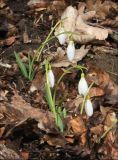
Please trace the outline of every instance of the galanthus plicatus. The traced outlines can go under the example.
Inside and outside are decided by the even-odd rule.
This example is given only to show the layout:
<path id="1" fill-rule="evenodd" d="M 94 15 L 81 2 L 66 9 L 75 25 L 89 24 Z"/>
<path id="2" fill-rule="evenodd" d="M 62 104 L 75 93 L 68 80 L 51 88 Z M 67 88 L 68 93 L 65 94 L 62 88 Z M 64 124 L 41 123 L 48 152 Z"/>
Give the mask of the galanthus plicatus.
<path id="1" fill-rule="evenodd" d="M 67 56 L 70 62 L 71 61 L 74 59 L 75 53 L 75 46 L 73 41 L 69 41 L 69 43 L 67 49 Z"/>
<path id="2" fill-rule="evenodd" d="M 50 68 L 48 71 L 47 77 L 48 75 L 49 84 L 51 88 L 53 88 L 55 84 L 55 77 L 53 72 Z"/>
<path id="3" fill-rule="evenodd" d="M 65 32 L 64 34 L 65 31 L 63 27 L 60 29 L 60 31 L 59 35 L 55 36 L 58 38 L 60 44 L 63 45 L 65 43 L 67 36 Z"/>
<path id="4" fill-rule="evenodd" d="M 87 115 L 88 117 L 89 115 L 89 117 L 93 115 L 93 106 L 91 100 L 88 98 L 85 102 L 85 111 Z"/>
<path id="5" fill-rule="evenodd" d="M 80 94 L 84 96 L 87 94 L 88 89 L 88 85 L 84 75 L 84 73 L 82 73 L 81 76 L 81 78 L 78 84 L 78 90 L 79 94 Z"/>

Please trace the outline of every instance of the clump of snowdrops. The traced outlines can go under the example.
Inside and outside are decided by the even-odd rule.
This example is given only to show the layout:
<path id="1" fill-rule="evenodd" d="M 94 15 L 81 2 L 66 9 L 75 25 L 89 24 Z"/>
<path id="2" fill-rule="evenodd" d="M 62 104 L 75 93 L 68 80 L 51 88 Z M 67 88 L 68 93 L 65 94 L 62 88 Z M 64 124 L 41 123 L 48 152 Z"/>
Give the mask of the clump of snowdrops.
<path id="1" fill-rule="evenodd" d="M 64 128 L 64 127 L 62 119 L 66 117 L 66 108 L 65 110 L 64 106 L 58 106 L 58 104 L 56 102 L 56 93 L 57 87 L 62 79 L 65 75 L 72 72 L 74 68 L 75 69 L 78 69 L 82 71 L 81 78 L 79 82 L 78 83 L 78 90 L 80 95 L 84 96 L 84 99 L 82 104 L 80 113 L 81 113 L 82 115 L 83 111 L 85 105 L 85 111 L 88 117 L 92 116 L 93 112 L 93 108 L 92 103 L 88 95 L 88 94 L 90 87 L 89 88 L 86 80 L 84 76 L 83 69 L 86 69 L 83 67 L 78 65 L 76 66 L 71 67 L 65 70 L 64 71 L 64 72 L 57 81 L 56 83 L 55 78 L 55 76 L 50 63 L 46 60 L 45 64 L 46 80 L 45 87 L 46 99 L 50 109 L 53 114 L 53 115 L 55 119 L 56 124 L 59 128 L 62 133 Z"/>
<path id="2" fill-rule="evenodd" d="M 88 95 L 90 87 L 88 87 L 87 80 L 86 82 L 85 76 L 82 70 L 82 69 L 86 69 L 83 67 L 78 65 L 70 68 L 66 69 L 62 75 L 56 83 L 55 85 L 55 77 L 52 69 L 50 64 L 46 59 L 45 63 L 46 79 L 45 87 L 47 103 L 48 103 L 50 109 L 54 116 L 56 124 L 59 128 L 62 133 L 64 128 L 64 127 L 62 119 L 66 117 L 66 110 L 64 107 L 60 106 L 59 107 L 56 103 L 55 95 L 56 97 L 56 90 L 58 85 L 63 77 L 64 76 L 69 73 L 70 73 L 73 68 L 78 69 L 80 69 L 82 72 L 80 81 L 78 83 L 78 88 L 79 94 L 83 96 L 84 98 L 81 108 L 80 113 L 82 114 L 85 107 L 85 111 L 88 116 L 92 116 L 93 112 L 93 108 L 92 103 L 89 96 Z M 23 76 L 27 79 L 29 80 L 33 80 L 35 74 L 34 71 L 35 71 L 34 64 L 35 61 L 39 61 L 41 55 L 47 43 L 54 38 L 56 37 L 52 35 L 57 26 L 60 24 L 63 24 L 62 20 L 58 22 L 57 22 L 55 26 L 53 27 L 43 43 L 40 46 L 37 50 L 32 59 L 29 55 L 28 58 L 28 66 L 25 65 L 22 61 L 20 57 L 16 52 L 15 54 L 16 60 Z M 69 61 L 72 61 L 74 59 L 75 53 L 75 45 L 71 35 L 74 33 L 66 32 L 65 30 L 63 26 L 64 25 L 62 25 L 62 28 L 59 34 L 55 36 L 58 38 L 60 44 L 63 45 L 65 44 L 67 38 L 69 39 L 66 52 L 67 52 L 67 57 Z M 52 88 L 53 88 L 55 87 L 53 94 L 52 93 Z"/>
<path id="3" fill-rule="evenodd" d="M 89 88 L 86 80 L 85 77 L 84 73 L 82 72 L 80 80 L 78 84 L 78 88 L 79 94 L 83 96 L 84 98 L 80 113 L 81 113 L 82 115 L 83 111 L 85 105 L 85 111 L 86 113 L 89 117 L 93 115 L 93 108 L 92 103 L 89 96 L 88 97 L 89 89 L 91 88 Z M 63 24 L 61 25 L 60 34 L 56 36 L 58 39 L 60 44 L 63 45 L 65 44 L 67 39 L 69 39 L 69 41 L 67 47 L 67 57 L 69 61 L 72 61 L 74 59 L 75 53 L 75 45 L 73 40 L 72 39 L 72 33 L 66 33 L 64 28 Z"/>

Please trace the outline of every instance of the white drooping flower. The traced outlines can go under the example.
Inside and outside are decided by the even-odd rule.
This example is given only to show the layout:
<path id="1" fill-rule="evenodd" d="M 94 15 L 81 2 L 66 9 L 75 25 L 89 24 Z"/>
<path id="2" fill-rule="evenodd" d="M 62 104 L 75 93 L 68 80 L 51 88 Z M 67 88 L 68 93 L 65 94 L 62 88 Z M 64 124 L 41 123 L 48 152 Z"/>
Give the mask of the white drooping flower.
<path id="1" fill-rule="evenodd" d="M 58 39 L 60 44 L 63 45 L 65 42 L 67 37 L 66 33 L 63 32 L 65 32 L 64 28 L 61 28 L 59 33 L 60 34 L 56 36 Z"/>
<path id="2" fill-rule="evenodd" d="M 84 73 L 82 73 L 81 76 L 81 78 L 78 84 L 78 90 L 79 94 L 83 95 L 84 97 L 87 93 L 88 89 L 88 85 L 86 80 L 84 76 Z"/>
<path id="3" fill-rule="evenodd" d="M 52 70 L 50 69 L 48 72 L 48 76 L 47 74 L 48 78 L 50 87 L 53 88 L 55 83 L 55 78 Z"/>
<path id="4" fill-rule="evenodd" d="M 93 107 L 92 103 L 90 99 L 87 99 L 85 103 L 85 111 L 87 115 L 88 117 L 89 115 L 89 117 L 93 115 Z"/>
<path id="5" fill-rule="evenodd" d="M 67 56 L 70 62 L 71 61 L 74 59 L 75 53 L 75 46 L 73 41 L 69 41 L 69 43 L 67 49 Z"/>

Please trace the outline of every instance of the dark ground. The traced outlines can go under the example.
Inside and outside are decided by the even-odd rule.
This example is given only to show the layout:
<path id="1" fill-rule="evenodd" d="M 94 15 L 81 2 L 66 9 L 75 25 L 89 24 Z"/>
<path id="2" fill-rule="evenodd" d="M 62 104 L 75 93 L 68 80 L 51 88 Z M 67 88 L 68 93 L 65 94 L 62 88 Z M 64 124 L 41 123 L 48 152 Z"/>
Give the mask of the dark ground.
<path id="1" fill-rule="evenodd" d="M 41 42 L 45 39 L 49 32 L 52 25 L 57 21 L 58 17 L 55 11 L 48 11 L 46 10 L 35 13 L 33 9 L 28 8 L 27 4 L 28 0 L 7 0 L 4 8 L 0 9 L 0 58 L 2 62 L 15 65 L 16 63 L 14 55 L 14 51 L 19 52 L 24 52 L 27 56 L 27 52 L 31 53 L 38 48 Z M 48 135 L 54 137 L 55 133 L 48 134 L 44 131 L 37 128 L 37 121 L 30 119 L 24 123 L 12 130 L 12 131 L 7 137 L 6 134 L 11 126 L 7 126 L 4 133 L 1 137 L 1 144 L 5 144 L 9 148 L 11 148 L 16 151 L 16 153 L 21 154 L 26 158 L 28 154 L 29 159 L 34 160 L 48 160 L 52 159 L 59 160 L 66 160 L 64 159 L 71 160 L 103 160 L 103 159 L 107 160 L 108 157 L 103 155 L 103 151 L 98 151 L 102 145 L 102 150 L 106 147 L 107 143 L 101 144 L 94 143 L 88 140 L 86 146 L 79 146 L 75 137 L 74 143 L 69 145 L 67 144 L 63 147 L 57 147 L 49 145 L 44 139 L 44 135 Z M 108 73 L 113 80 L 118 84 L 118 52 L 117 50 L 118 44 L 114 42 L 110 36 L 108 42 L 114 47 L 109 52 L 109 48 L 102 52 L 97 47 L 101 45 L 94 45 L 93 49 L 82 62 L 90 62 L 94 63 L 98 67 L 99 67 Z M 7 103 L 10 103 L 13 95 L 12 87 L 16 86 L 16 88 L 19 92 L 19 93 L 26 101 L 31 103 L 33 107 L 38 108 L 39 106 L 37 102 L 36 103 L 34 99 L 36 95 L 27 94 L 31 83 L 23 78 L 19 71 L 7 70 L 6 68 L 0 67 L 0 84 L 1 90 L 8 90 L 9 92 L 7 96 Z M 1 42 L 11 36 L 15 36 L 16 38 L 13 44 L 9 45 L 4 44 Z M 26 31 L 31 42 L 25 44 L 23 41 L 23 33 Z M 57 40 L 53 40 L 49 45 L 55 47 L 51 47 L 51 51 L 55 51 L 58 44 Z M 94 117 L 87 123 L 87 133 L 89 138 L 90 131 L 88 126 L 91 126 L 92 119 L 94 120 Z M 118 146 L 116 138 L 114 144 L 118 152 Z M 40 108 L 47 108 L 44 103 Z M 12 29 L 8 28 L 9 24 L 12 24 Z M 36 24 L 35 21 L 40 18 L 40 19 Z M 50 21 L 49 16 L 52 16 L 52 19 Z M 3 127 L 3 123 L 0 123 L 0 126 Z M 0 100 L 1 104 L 5 100 Z M 101 117 L 98 113 L 98 119 Z M 68 2 L 72 4 L 72 1 Z M 117 108 L 118 103 L 115 107 Z M 111 145 L 108 149 L 110 150 Z M 40 17 L 43 16 L 43 19 Z"/>

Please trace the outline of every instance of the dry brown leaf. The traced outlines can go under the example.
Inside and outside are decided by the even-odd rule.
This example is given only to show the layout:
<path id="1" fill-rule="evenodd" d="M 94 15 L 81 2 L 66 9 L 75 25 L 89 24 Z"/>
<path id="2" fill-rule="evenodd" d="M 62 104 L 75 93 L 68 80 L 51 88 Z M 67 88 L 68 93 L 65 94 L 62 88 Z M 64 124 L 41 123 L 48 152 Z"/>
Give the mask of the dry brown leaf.
<path id="1" fill-rule="evenodd" d="M 69 143 L 71 144 L 74 143 L 74 135 L 66 135 L 65 138 L 68 144 Z"/>
<path id="2" fill-rule="evenodd" d="M 118 158 L 118 148 L 113 147 L 112 146 L 111 155 L 113 159 L 113 160 L 117 160 Z"/>
<path id="3" fill-rule="evenodd" d="M 102 89 L 98 87 L 92 87 L 89 92 L 89 96 L 91 97 L 95 97 L 102 96 L 105 94 L 103 90 L 104 89 Z"/>
<path id="4" fill-rule="evenodd" d="M 21 97 L 15 89 L 14 92 L 14 97 L 13 95 L 11 104 L 6 103 L 4 104 L 0 104 L 0 109 L 1 107 L 0 114 L 4 116 L 0 122 L 2 124 L 10 125 L 12 124 L 11 128 L 10 129 L 5 135 L 6 136 L 8 136 L 12 131 L 15 127 L 17 127 L 29 119 L 29 118 L 32 119 L 36 120 L 38 123 L 38 127 L 43 130 L 50 133 L 55 132 L 55 133 L 58 132 L 54 121 L 53 114 L 52 116 L 51 112 L 40 109 L 34 108 Z M 3 115 L 8 115 L 6 116 Z"/>
<path id="5" fill-rule="evenodd" d="M 44 85 L 45 84 L 44 75 L 40 72 L 38 72 L 32 82 L 30 88 L 30 92 L 33 92 L 37 90 L 39 91 L 43 91 Z"/>
<path id="6" fill-rule="evenodd" d="M 15 41 L 16 37 L 14 36 L 10 37 L 6 39 L 5 39 L 3 43 L 4 43 L 4 45 L 8 46 L 12 45 Z"/>
<path id="7" fill-rule="evenodd" d="M 108 113 L 106 117 L 105 122 L 104 122 L 107 127 L 111 127 L 117 118 L 116 119 L 116 115 L 115 112 L 111 112 L 109 113 Z"/>
<path id="8" fill-rule="evenodd" d="M 88 43 L 90 39 L 89 38 L 90 36 L 91 40 L 97 39 L 95 40 L 105 40 L 108 36 L 108 31 L 109 30 L 100 28 L 87 25 L 85 21 L 83 19 L 81 15 L 80 14 L 77 18 L 76 23 L 76 28 L 75 32 L 81 33 L 81 34 L 80 36 L 74 35 L 73 36 L 74 40 L 75 40 L 80 43 L 82 42 L 83 44 L 83 38 L 84 36 L 84 41 L 87 42 L 88 40 Z M 82 39 L 81 37 L 82 34 Z"/>
<path id="9" fill-rule="evenodd" d="M 113 80 L 111 80 L 111 79 L 108 73 L 107 73 L 103 70 L 99 68 L 98 68 L 94 65 L 89 63 L 87 64 L 88 68 L 88 73 L 86 77 L 89 84 L 90 82 L 90 85 L 93 81 L 99 88 L 104 89 L 102 90 L 106 93 L 105 94 L 111 95 L 118 96 L 118 85 L 113 82 Z"/>
<path id="10" fill-rule="evenodd" d="M 98 136 L 102 135 L 102 134 L 104 130 L 103 126 L 104 125 L 100 124 L 94 127 L 90 128 L 90 132 L 96 135 L 100 135 Z"/>
<path id="11" fill-rule="evenodd" d="M 81 145 L 85 146 L 84 145 L 86 144 L 87 140 L 87 138 L 86 133 L 82 133 L 82 135 L 80 137 L 80 141 Z"/>
<path id="12" fill-rule="evenodd" d="M 74 33 L 72 36 L 74 41 L 75 41 L 81 44 L 84 44 L 91 41 L 96 40 L 105 40 L 108 36 L 109 30 L 100 28 L 98 27 L 94 27 L 87 24 L 86 20 L 87 20 L 95 16 L 95 11 L 89 12 L 84 14 L 84 12 L 82 13 L 82 10 L 83 12 L 85 7 L 81 6 L 79 9 L 81 12 L 77 11 L 76 9 L 71 6 L 68 6 L 62 15 L 61 18 L 63 20 L 63 24 L 65 31 L 75 32 Z M 57 29 L 56 27 L 55 35 L 59 34 L 61 30 L 62 26 L 61 23 Z M 65 40 L 68 41 L 68 38 Z"/>
<path id="13" fill-rule="evenodd" d="M 116 16 L 115 19 L 110 19 L 110 18 L 105 20 L 101 22 L 101 25 L 108 26 L 112 26 L 114 28 L 118 28 L 118 16 Z"/>
<path id="14" fill-rule="evenodd" d="M 23 32 L 23 41 L 25 44 L 30 43 L 31 43 L 31 39 L 30 41 L 29 36 L 26 30 Z"/>
<path id="15" fill-rule="evenodd" d="M 83 97 L 81 95 L 77 95 L 77 96 L 74 101 L 74 103 L 76 107 L 76 108 L 80 106 L 80 103 L 81 105 L 83 101 Z"/>
<path id="16" fill-rule="evenodd" d="M 24 160 L 28 160 L 29 158 L 29 152 L 25 150 L 23 151 L 21 151 L 20 154 L 22 155 L 23 159 Z"/>
<path id="17" fill-rule="evenodd" d="M 68 67 L 70 65 L 78 64 L 76 63 L 81 60 L 85 57 L 89 50 L 90 49 L 86 49 L 85 46 L 84 44 L 83 47 L 82 45 L 80 49 L 76 49 L 75 54 L 75 56 L 73 60 L 72 61 L 71 63 L 67 58 L 67 55 L 65 55 L 64 57 L 60 57 L 62 58 L 57 60 L 59 61 L 52 63 L 53 68 L 54 67 Z"/>
<path id="18" fill-rule="evenodd" d="M 2 8 L 6 6 L 5 2 L 3 1 L 5 0 L 0 0 L 0 8 Z"/>
<path id="19" fill-rule="evenodd" d="M 64 147 L 64 146 L 66 143 L 66 141 L 64 137 L 60 135 L 58 136 L 53 136 L 45 135 L 43 138 L 43 140 L 47 142 L 50 146 L 63 147 Z"/>
<path id="20" fill-rule="evenodd" d="M 45 132 L 50 132 L 52 130 L 54 131 L 56 127 L 54 121 L 53 114 L 52 116 L 51 112 L 35 108 L 34 108 L 21 97 L 17 92 L 18 91 L 14 91 L 14 95 L 12 99 L 12 106 L 15 110 L 16 108 L 16 111 L 19 111 L 22 116 L 23 114 L 23 118 L 22 117 L 20 121 L 23 119 L 25 120 L 22 121 L 29 119 L 27 118 L 35 119 L 38 123 L 38 127 L 41 129 L 47 131 Z"/>
<path id="21" fill-rule="evenodd" d="M 15 35 L 16 34 L 18 30 L 15 25 L 14 25 L 10 23 L 8 23 L 7 26 L 8 31 L 7 36 L 7 37 L 11 37 Z"/>
<path id="22" fill-rule="evenodd" d="M 35 9 L 36 11 L 40 11 L 46 9 L 53 11 L 51 10 L 63 10 L 65 8 L 66 4 L 64 0 L 59 1 L 57 0 L 49 1 L 51 0 L 31 0 L 28 2 L 28 6 L 30 6 L 30 7 Z"/>
<path id="23" fill-rule="evenodd" d="M 0 144 L 0 159 L 3 160 L 7 160 L 12 159 L 10 160 L 15 160 L 18 159 L 16 160 L 21 159 L 23 158 L 16 152 L 12 149 L 10 148 L 7 147 L 9 146 L 2 144 Z"/>
<path id="24" fill-rule="evenodd" d="M 104 142 L 106 143 L 100 147 L 98 151 L 99 154 L 104 155 L 100 157 L 100 159 L 113 160 L 117 160 L 118 158 L 118 149 L 113 146 L 113 144 L 112 144 L 107 141 L 108 142 Z"/>
<path id="25" fill-rule="evenodd" d="M 65 9 L 66 5 L 65 0 L 53 0 L 51 3 L 49 0 L 50 4 L 49 8 L 52 12 L 52 10 L 56 10 L 60 11 L 64 9 Z"/>
<path id="26" fill-rule="evenodd" d="M 49 1 L 39 0 L 31 0 L 28 2 L 28 6 L 35 8 L 45 8 L 46 9 L 48 7 L 49 3 Z"/>
<path id="27" fill-rule="evenodd" d="M 105 118 L 109 111 L 110 113 L 111 109 L 110 107 L 106 107 L 100 106 L 100 110 L 104 118 Z"/>
<path id="28" fill-rule="evenodd" d="M 100 18 L 101 19 L 105 19 L 109 14 L 110 16 L 110 13 L 112 12 L 112 8 L 113 9 L 117 10 L 118 8 L 117 4 L 116 3 L 109 0 L 106 1 L 106 0 L 103 2 L 100 0 L 92 1 L 94 0 L 87 0 L 86 3 L 86 8 L 91 11 L 92 9 L 92 11 L 96 11 L 96 16 Z"/>
<path id="29" fill-rule="evenodd" d="M 69 122 L 70 127 L 72 127 L 72 129 L 74 133 L 74 134 L 79 135 L 80 135 L 85 132 L 86 132 L 86 129 L 83 121 L 81 117 L 79 116 L 73 119 Z"/>
<path id="30" fill-rule="evenodd" d="M 1 127 L 0 130 L 0 138 L 1 138 L 5 130 L 5 127 Z"/>

